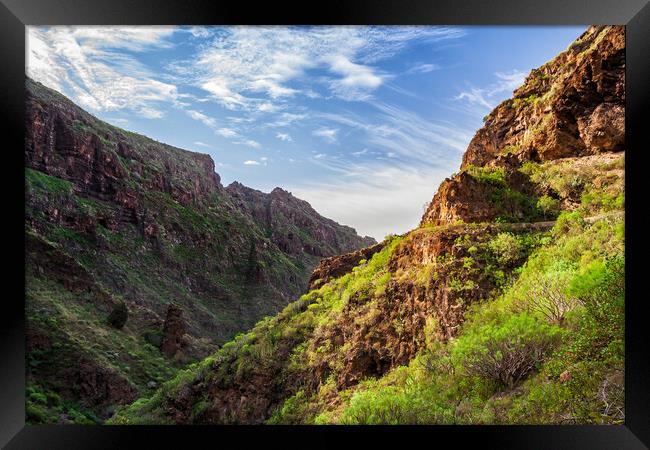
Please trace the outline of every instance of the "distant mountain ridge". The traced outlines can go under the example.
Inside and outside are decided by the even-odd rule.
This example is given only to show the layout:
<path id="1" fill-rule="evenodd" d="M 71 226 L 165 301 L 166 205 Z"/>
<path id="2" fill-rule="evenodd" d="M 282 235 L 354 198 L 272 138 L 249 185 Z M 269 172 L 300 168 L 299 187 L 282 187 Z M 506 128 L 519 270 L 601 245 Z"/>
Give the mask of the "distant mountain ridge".
<path id="1" fill-rule="evenodd" d="M 89 114 L 62 95 L 28 78 L 26 82 L 25 203 L 27 274 L 26 284 L 28 343 L 28 378 L 41 388 L 57 391 L 101 415 L 109 405 L 127 401 L 173 372 L 174 366 L 204 356 L 266 315 L 274 314 L 305 289 L 310 274 L 321 258 L 351 251 L 376 243 L 373 238 L 358 236 L 354 230 L 321 216 L 309 204 L 278 188 L 267 194 L 235 183 L 224 189 L 211 156 L 179 149 L 110 125 Z M 123 302 L 129 314 L 123 329 L 116 330 L 107 325 L 106 316 Z M 78 359 L 86 361 L 84 371 L 70 369 Z M 104 380 L 92 388 L 84 388 L 90 378 Z M 170 307 L 177 325 L 166 324 Z M 117 395 L 110 385 L 125 386 Z M 159 348 L 164 346 L 167 357 L 162 357 Z"/>

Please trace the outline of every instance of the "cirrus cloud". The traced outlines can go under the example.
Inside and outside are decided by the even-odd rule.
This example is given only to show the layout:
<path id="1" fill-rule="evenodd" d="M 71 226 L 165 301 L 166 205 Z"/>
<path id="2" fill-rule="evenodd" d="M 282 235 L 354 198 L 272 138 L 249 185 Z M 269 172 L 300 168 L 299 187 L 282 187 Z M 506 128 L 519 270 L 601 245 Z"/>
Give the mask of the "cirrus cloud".
<path id="1" fill-rule="evenodd" d="M 26 70 L 30 77 L 71 97 L 82 106 L 96 112 L 103 111 L 130 110 L 148 118 L 159 118 L 165 115 L 163 104 L 180 102 L 181 97 L 175 85 L 160 80 L 128 52 L 154 51 L 171 45 L 167 39 L 175 32 L 173 27 L 72 27 L 57 26 L 44 28 L 26 27 Z"/>
<path id="2" fill-rule="evenodd" d="M 370 94 L 382 84 L 386 76 L 370 64 L 394 55 L 412 41 L 436 41 L 457 38 L 463 35 L 464 31 L 457 28 L 441 27 L 348 27 L 344 26 L 290 27 L 272 26 L 268 27 L 218 27 L 213 40 L 197 55 L 195 63 L 180 63 L 172 66 L 181 75 L 193 80 L 194 84 L 210 93 L 212 98 L 227 108 L 253 108 L 260 102 L 259 95 L 265 95 L 269 101 L 280 101 L 299 94 L 314 98 L 315 90 L 300 85 L 301 80 L 309 70 L 323 69 L 332 74 L 324 80 L 332 95 L 345 100 L 361 100 L 369 98 Z"/>

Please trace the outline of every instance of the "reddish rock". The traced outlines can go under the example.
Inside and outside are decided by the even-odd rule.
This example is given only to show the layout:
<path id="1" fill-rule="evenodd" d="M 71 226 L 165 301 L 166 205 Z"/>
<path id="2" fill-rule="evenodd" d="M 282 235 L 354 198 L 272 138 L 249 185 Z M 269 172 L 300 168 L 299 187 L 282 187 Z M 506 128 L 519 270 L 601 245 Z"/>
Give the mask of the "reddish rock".
<path id="1" fill-rule="evenodd" d="M 214 162 L 210 156 L 181 150 L 166 146 L 167 152 L 161 152 L 159 147 L 164 145 L 151 140 L 148 147 L 134 149 L 135 141 L 116 128 L 110 128 L 63 97 L 53 99 L 51 94 L 40 84 L 28 80 L 26 104 L 26 136 L 25 161 L 27 166 L 73 183 L 74 190 L 89 197 L 116 202 L 124 207 L 123 219 L 135 222 L 139 206 L 138 194 L 128 181 L 132 175 L 138 179 L 143 190 L 155 190 L 167 193 L 180 203 L 185 204 L 209 201 L 213 194 L 222 190 L 219 177 L 214 170 Z M 176 159 L 184 159 L 182 165 Z"/>
<path id="2" fill-rule="evenodd" d="M 451 223 L 461 220 L 466 221 L 487 221 L 493 218 L 494 212 L 487 193 L 483 185 L 464 171 L 454 177 L 446 179 L 442 182 L 421 222 L 436 225 Z"/>
<path id="3" fill-rule="evenodd" d="M 134 400 L 137 395 L 137 390 L 124 378 L 111 369 L 100 366 L 88 359 L 82 358 L 76 367 L 70 369 L 70 371 L 62 374 L 62 379 L 68 378 L 72 383 L 72 389 L 78 397 L 83 398 L 86 403 L 95 407 L 101 406 L 105 407 L 117 404 L 125 404 Z"/>
<path id="4" fill-rule="evenodd" d="M 470 166 L 503 168 L 508 178 L 508 184 L 511 189 L 525 193 L 528 187 L 521 184 L 521 179 L 510 178 L 524 162 L 550 160 L 624 150 L 625 109 L 625 29 L 621 26 L 592 26 L 567 50 L 542 67 L 532 70 L 521 87 L 514 91 L 512 99 L 505 100 L 486 116 L 483 127 L 477 131 L 464 154 L 460 173 L 443 181 L 421 221 L 421 225 L 428 224 L 438 225 L 457 221 L 476 222 L 492 220 L 500 214 L 489 202 L 489 196 L 476 180 L 465 172 Z M 515 208 L 509 216 L 526 216 Z"/>
<path id="5" fill-rule="evenodd" d="M 578 123 L 583 125 L 580 131 L 581 135 L 586 146 L 591 152 L 598 153 L 606 151 L 619 151 L 623 150 L 625 141 L 625 110 L 623 105 L 608 103 L 603 103 L 598 106 L 588 118 Z"/>

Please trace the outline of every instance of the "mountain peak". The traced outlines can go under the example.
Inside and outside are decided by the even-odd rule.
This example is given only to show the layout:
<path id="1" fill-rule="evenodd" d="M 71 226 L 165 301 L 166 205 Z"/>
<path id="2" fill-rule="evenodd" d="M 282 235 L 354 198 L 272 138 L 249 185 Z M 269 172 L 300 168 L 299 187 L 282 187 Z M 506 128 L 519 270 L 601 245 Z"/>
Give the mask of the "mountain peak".
<path id="1" fill-rule="evenodd" d="M 515 200 L 513 195 L 522 199 L 529 193 L 519 169 L 526 162 L 548 161 L 563 158 L 596 155 L 603 152 L 622 151 L 624 147 L 625 115 L 625 43 L 624 26 L 592 26 L 562 53 L 529 74 L 522 86 L 515 90 L 512 98 L 504 101 L 486 116 L 483 127 L 476 132 L 463 157 L 460 172 L 442 183 L 421 220 L 421 225 L 452 223 L 456 221 L 489 221 L 499 217 L 512 221 L 531 221 L 535 216 L 535 210 L 527 202 Z M 509 204 L 494 205 L 480 181 L 490 177 L 512 193 Z"/>

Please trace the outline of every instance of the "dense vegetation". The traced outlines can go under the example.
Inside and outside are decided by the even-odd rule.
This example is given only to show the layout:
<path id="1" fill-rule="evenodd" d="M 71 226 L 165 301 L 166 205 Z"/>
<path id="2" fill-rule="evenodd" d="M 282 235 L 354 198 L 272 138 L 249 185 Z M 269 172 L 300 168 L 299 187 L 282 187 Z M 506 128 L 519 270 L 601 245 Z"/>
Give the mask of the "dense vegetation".
<path id="1" fill-rule="evenodd" d="M 623 423 L 623 381 L 624 345 L 623 341 L 624 265 L 621 221 L 600 221 L 591 226 L 582 223 L 579 215 L 566 215 L 554 229 L 555 241 L 534 253 L 523 267 L 517 280 L 494 301 L 481 304 L 472 309 L 458 338 L 445 344 L 434 341 L 407 366 L 399 367 L 379 380 L 372 379 L 361 385 L 346 403 L 336 410 L 324 412 L 314 418 L 314 422 L 372 423 Z M 536 280 L 541 276 L 548 281 L 544 288 L 557 290 L 557 297 L 545 296 Z M 547 311 L 562 311 L 561 316 L 549 315 Z"/>
<path id="2" fill-rule="evenodd" d="M 217 399 L 263 378 L 271 387 L 256 394 L 268 398 L 255 420 L 271 424 L 294 423 L 390 424 L 421 423 L 473 424 L 480 423 L 623 423 L 624 346 L 624 233 L 622 180 L 623 156 L 589 159 L 578 167 L 569 160 L 527 165 L 521 170 L 565 208 L 550 230 L 510 229 L 508 224 L 487 225 L 475 224 L 419 228 L 403 237 L 388 237 L 387 246 L 368 261 L 362 261 L 351 272 L 303 296 L 277 316 L 263 320 L 250 332 L 239 336 L 206 361 L 188 368 L 152 396 L 119 411 L 112 423 L 168 423 L 179 392 L 191 388 L 193 409 L 185 421 L 235 423 L 250 420 L 250 416 Z M 348 357 L 358 343 L 346 330 L 362 333 L 379 333 L 375 319 L 386 320 L 390 294 L 397 292 L 395 286 L 434 286 L 446 279 L 449 292 L 470 301 L 474 292 L 483 292 L 481 300 L 469 303 L 460 332 L 452 339 L 441 339 L 437 314 L 428 316 L 417 354 L 406 362 L 366 373 L 361 379 L 348 380 Z M 440 256 L 432 263 L 395 270 L 395 257 L 426 235 L 451 232 L 456 236 L 452 249 L 456 256 Z M 501 184 L 499 174 L 482 173 L 492 183 Z M 331 339 L 333 332 L 343 333 L 340 340 Z M 345 326 L 352 319 L 354 327 Z"/>

